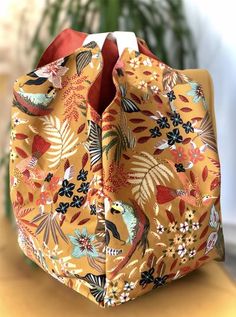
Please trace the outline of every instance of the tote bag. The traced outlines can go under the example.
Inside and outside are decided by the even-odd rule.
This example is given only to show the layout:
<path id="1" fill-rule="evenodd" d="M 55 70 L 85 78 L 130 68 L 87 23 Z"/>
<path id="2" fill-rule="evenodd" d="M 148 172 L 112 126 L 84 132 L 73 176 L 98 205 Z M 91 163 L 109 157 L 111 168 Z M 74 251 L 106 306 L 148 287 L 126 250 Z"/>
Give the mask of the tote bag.
<path id="1" fill-rule="evenodd" d="M 224 246 L 221 221 L 220 198 L 220 165 L 213 121 L 204 92 L 200 84 L 181 72 L 168 66 L 151 53 L 144 41 L 131 32 L 119 32 L 88 35 L 68 29 L 62 32 L 51 44 L 42 57 L 37 68 L 15 80 L 11 122 L 10 163 L 10 191 L 18 232 L 18 243 L 23 252 L 41 268 L 62 283 L 80 293 L 102 307 L 119 305 L 181 277 L 213 259 L 224 260 Z"/>

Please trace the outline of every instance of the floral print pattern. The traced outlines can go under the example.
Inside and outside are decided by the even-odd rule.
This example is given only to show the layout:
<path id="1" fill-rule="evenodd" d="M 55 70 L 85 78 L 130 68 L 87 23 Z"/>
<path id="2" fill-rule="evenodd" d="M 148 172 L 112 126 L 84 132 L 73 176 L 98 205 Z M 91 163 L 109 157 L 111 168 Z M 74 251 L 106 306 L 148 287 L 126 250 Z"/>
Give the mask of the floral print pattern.
<path id="1" fill-rule="evenodd" d="M 112 73 L 114 83 L 116 87 L 116 96 L 101 115 L 87 101 L 88 92 L 103 69 L 103 61 L 100 49 L 94 41 L 69 55 L 18 78 L 14 85 L 14 97 L 12 111 L 10 154 L 11 197 L 18 230 L 18 242 L 23 252 L 56 279 L 84 295 L 102 307 L 115 306 L 127 302 L 155 288 L 161 287 L 214 259 L 223 260 L 224 248 L 220 207 L 220 165 L 212 122 L 202 87 L 182 72 L 175 70 L 158 60 L 127 48 L 117 62 Z"/>
<path id="2" fill-rule="evenodd" d="M 92 235 L 87 233 L 87 229 L 84 227 L 81 233 L 79 230 L 75 230 L 75 236 L 71 236 L 71 235 L 68 236 L 70 240 L 74 247 L 73 246 L 72 256 L 76 258 L 79 258 L 85 256 L 97 257 L 99 255 L 98 254 L 93 244 L 94 238 L 95 240 L 95 235 Z"/>

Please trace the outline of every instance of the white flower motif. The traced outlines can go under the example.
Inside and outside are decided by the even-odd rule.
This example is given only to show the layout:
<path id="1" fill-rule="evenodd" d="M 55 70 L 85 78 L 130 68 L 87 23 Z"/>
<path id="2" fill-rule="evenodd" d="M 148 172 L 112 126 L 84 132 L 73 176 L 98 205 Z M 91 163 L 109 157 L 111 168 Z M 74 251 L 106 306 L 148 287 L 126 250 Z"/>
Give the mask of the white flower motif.
<path id="1" fill-rule="evenodd" d="M 10 136 L 12 140 L 14 140 L 16 136 L 16 134 L 15 130 L 11 130 L 11 135 Z"/>
<path id="2" fill-rule="evenodd" d="M 126 280 L 124 287 L 124 291 L 129 291 L 133 290 L 135 286 L 134 282 L 127 282 Z"/>
<path id="3" fill-rule="evenodd" d="M 10 155 L 10 159 L 13 163 L 15 160 L 18 156 L 16 152 L 12 150 L 11 149 Z"/>
<path id="4" fill-rule="evenodd" d="M 188 210 L 185 212 L 185 216 L 186 220 L 192 220 L 194 217 L 194 212 L 192 210 Z"/>
<path id="5" fill-rule="evenodd" d="M 189 229 L 189 227 L 188 222 L 185 221 L 184 223 L 180 223 L 180 229 L 179 230 L 184 233 L 188 231 Z"/>
<path id="6" fill-rule="evenodd" d="M 110 297 L 104 297 L 104 303 L 108 305 L 108 306 L 112 306 L 116 303 L 115 302 L 114 298 Z"/>
<path id="7" fill-rule="evenodd" d="M 181 260 L 181 263 L 185 264 L 187 262 L 187 258 L 185 257 L 184 256 Z"/>
<path id="8" fill-rule="evenodd" d="M 147 86 L 147 82 L 143 80 L 141 81 L 140 82 L 138 86 L 138 89 L 145 89 Z"/>
<path id="9" fill-rule="evenodd" d="M 140 64 L 140 60 L 136 57 L 131 59 L 130 59 L 129 63 L 130 65 L 133 69 L 138 68 Z"/>
<path id="10" fill-rule="evenodd" d="M 166 67 L 164 63 L 159 63 L 159 68 L 162 70 L 166 68 L 164 67 Z"/>
<path id="11" fill-rule="evenodd" d="M 126 302 L 130 300 L 129 295 L 129 293 L 128 292 L 124 292 L 120 295 L 120 299 L 121 303 L 122 303 Z"/>
<path id="12" fill-rule="evenodd" d="M 150 58 L 147 58 L 147 59 L 143 61 L 143 65 L 151 67 L 152 66 L 152 62 L 151 62 Z"/>
<path id="13" fill-rule="evenodd" d="M 22 119 L 16 116 L 14 116 L 13 119 L 12 123 L 13 121 L 13 125 L 14 127 L 19 125 L 22 124 L 26 123 L 28 121 L 23 119 Z"/>
<path id="14" fill-rule="evenodd" d="M 157 86 L 154 85 L 150 87 L 152 92 L 155 94 L 158 93 L 159 89 Z"/>
<path id="15" fill-rule="evenodd" d="M 39 68 L 39 69 L 35 71 L 35 74 L 39 77 L 46 78 L 52 83 L 53 87 L 57 88 L 61 88 L 61 77 L 67 72 L 69 68 L 65 67 L 66 66 L 61 66 L 64 60 L 64 58 L 62 58 L 51 63 Z"/>
<path id="16" fill-rule="evenodd" d="M 153 72 L 152 75 L 151 80 L 158 80 L 156 79 L 160 76 L 155 72 Z"/>
<path id="17" fill-rule="evenodd" d="M 169 223 L 169 231 L 172 232 L 176 232 L 177 228 L 177 223 L 176 222 L 173 222 Z"/>
<path id="18" fill-rule="evenodd" d="M 157 226 L 157 232 L 160 234 L 164 233 L 164 226 L 160 224 Z"/>
<path id="19" fill-rule="evenodd" d="M 178 252 L 178 254 L 181 258 L 186 254 L 187 250 L 185 246 L 185 244 L 181 244 L 183 245 L 179 245 L 177 250 Z"/>
<path id="20" fill-rule="evenodd" d="M 192 250 L 190 250 L 189 253 L 189 257 L 191 258 L 195 256 L 196 254 L 196 250 L 194 249 Z"/>
<path id="21" fill-rule="evenodd" d="M 193 230 L 198 230 L 199 228 L 200 227 L 198 222 L 193 222 L 192 225 Z"/>

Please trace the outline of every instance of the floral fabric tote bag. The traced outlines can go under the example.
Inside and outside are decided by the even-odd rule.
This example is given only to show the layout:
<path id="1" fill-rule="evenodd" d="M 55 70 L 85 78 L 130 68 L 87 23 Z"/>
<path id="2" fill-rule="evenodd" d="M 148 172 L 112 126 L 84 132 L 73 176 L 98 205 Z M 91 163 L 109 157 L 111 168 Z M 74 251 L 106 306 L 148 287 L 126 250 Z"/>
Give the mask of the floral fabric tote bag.
<path id="1" fill-rule="evenodd" d="M 211 260 L 224 260 L 224 250 L 220 204 L 220 165 L 212 117 L 201 85 L 181 72 L 168 66 L 151 53 L 144 41 L 136 38 L 133 32 L 118 32 L 87 35 L 67 28 L 53 41 L 42 57 L 36 69 L 18 78 L 14 83 L 11 125 L 10 160 L 10 191 L 18 232 L 18 243 L 24 254 L 57 280 L 87 297 L 101 307 L 114 306 L 124 303 L 183 276 Z"/>

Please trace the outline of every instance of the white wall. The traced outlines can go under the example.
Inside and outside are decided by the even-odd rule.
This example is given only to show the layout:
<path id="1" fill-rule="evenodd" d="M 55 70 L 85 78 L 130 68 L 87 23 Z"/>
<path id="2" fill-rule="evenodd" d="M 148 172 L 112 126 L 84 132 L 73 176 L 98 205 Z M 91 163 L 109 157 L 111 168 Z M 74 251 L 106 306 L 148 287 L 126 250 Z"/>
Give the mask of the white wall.
<path id="1" fill-rule="evenodd" d="M 225 223 L 236 224 L 236 37 L 235 33 L 236 27 L 236 1 L 232 0 L 225 0 L 221 1 L 217 0 L 185 0 L 185 4 L 189 22 L 193 32 L 195 41 L 198 43 L 197 51 L 199 68 L 206 68 L 211 73 L 214 82 L 215 96 L 215 104 L 219 150 L 222 172 L 222 206 L 223 220 Z"/>

